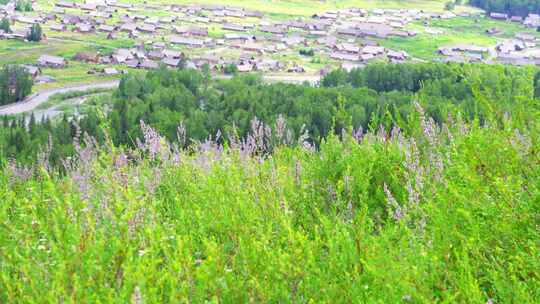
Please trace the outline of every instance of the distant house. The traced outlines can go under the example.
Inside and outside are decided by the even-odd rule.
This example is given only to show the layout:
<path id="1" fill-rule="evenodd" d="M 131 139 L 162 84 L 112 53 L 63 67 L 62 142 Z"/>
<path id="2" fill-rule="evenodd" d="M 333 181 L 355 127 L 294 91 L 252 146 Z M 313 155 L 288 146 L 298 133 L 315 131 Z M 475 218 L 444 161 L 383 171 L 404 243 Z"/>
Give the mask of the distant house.
<path id="1" fill-rule="evenodd" d="M 497 44 L 496 49 L 498 52 L 508 54 L 516 51 L 520 51 L 525 49 L 525 45 L 523 41 L 519 40 L 507 40 Z"/>
<path id="2" fill-rule="evenodd" d="M 493 27 L 494 28 L 490 28 L 486 30 L 486 33 L 489 35 L 493 35 L 497 34 L 501 32 L 502 31 L 497 28 Z"/>
<path id="3" fill-rule="evenodd" d="M 523 22 L 523 17 L 519 16 L 512 16 L 510 19 L 511 22 L 515 22 L 519 23 Z"/>
<path id="4" fill-rule="evenodd" d="M 73 60 L 86 62 L 97 63 L 99 62 L 99 57 L 96 53 L 86 52 L 78 52 L 73 58 Z"/>
<path id="5" fill-rule="evenodd" d="M 186 45 L 192 47 L 202 47 L 204 46 L 204 42 L 203 40 L 185 37 L 177 36 L 170 36 L 169 41 L 173 44 Z"/>
<path id="6" fill-rule="evenodd" d="M 93 11 L 97 10 L 97 4 L 95 3 L 82 3 L 84 4 L 80 4 L 79 7 L 81 10 L 92 11 Z"/>
<path id="7" fill-rule="evenodd" d="M 330 58 L 335 60 L 344 61 L 359 61 L 360 59 L 359 55 L 358 54 L 354 54 L 337 52 L 333 52 L 330 54 Z"/>
<path id="8" fill-rule="evenodd" d="M 180 65 L 180 59 L 169 58 L 167 57 L 161 60 L 162 63 L 167 66 L 173 68 L 178 68 Z"/>
<path id="9" fill-rule="evenodd" d="M 77 23 L 74 29 L 75 32 L 84 33 L 90 33 L 94 31 L 95 29 L 94 25 L 85 23 L 79 23 L 78 25 Z"/>
<path id="10" fill-rule="evenodd" d="M 118 70 L 114 68 L 110 67 L 109 68 L 105 68 L 103 71 L 103 75 L 107 76 L 111 76 L 120 74 Z"/>
<path id="11" fill-rule="evenodd" d="M 149 52 L 147 56 L 151 59 L 154 60 L 161 60 L 164 56 L 161 50 L 153 50 Z"/>
<path id="12" fill-rule="evenodd" d="M 222 29 L 224 30 L 235 31 L 245 31 L 245 29 L 243 25 L 230 23 L 226 23 L 222 25 Z"/>
<path id="13" fill-rule="evenodd" d="M 381 46 L 366 46 L 361 50 L 362 54 L 370 54 L 375 56 L 383 54 L 385 52 L 385 48 Z"/>
<path id="14" fill-rule="evenodd" d="M 490 14 L 490 18 L 497 20 L 506 20 L 508 19 L 508 15 L 503 13 L 499 13 L 493 12 L 491 13 Z"/>
<path id="15" fill-rule="evenodd" d="M 64 58 L 55 56 L 45 55 L 41 55 L 38 60 L 38 65 L 42 67 L 57 68 L 63 68 L 67 65 L 67 61 Z"/>
<path id="16" fill-rule="evenodd" d="M 115 26 L 103 24 L 98 27 L 98 31 L 101 32 L 109 33 L 113 32 L 117 30 L 117 27 Z"/>
<path id="17" fill-rule="evenodd" d="M 278 26 L 264 25 L 260 27 L 260 31 L 268 33 L 276 34 L 280 34 L 282 35 L 286 33 L 287 31 L 287 29 L 283 27 Z"/>
<path id="18" fill-rule="evenodd" d="M 128 32 L 129 33 L 133 32 L 137 30 L 137 25 L 134 23 L 125 23 L 121 25 L 120 30 L 120 31 L 124 32 Z"/>
<path id="19" fill-rule="evenodd" d="M 243 64 L 237 65 L 237 68 L 238 72 L 244 72 L 242 73 L 249 72 L 253 71 L 253 65 L 251 64 L 245 63 Z"/>
<path id="20" fill-rule="evenodd" d="M 51 24 L 49 28 L 50 28 L 50 30 L 59 32 L 63 32 L 67 30 L 67 27 L 63 24 Z"/>
<path id="21" fill-rule="evenodd" d="M 73 15 L 66 14 L 61 17 L 61 22 L 64 24 L 69 24 L 74 25 L 82 22 L 81 16 Z"/>
<path id="22" fill-rule="evenodd" d="M 336 44 L 334 47 L 337 51 L 342 52 L 353 54 L 358 54 L 360 51 L 360 47 L 354 44 L 348 43 L 339 43 L 341 44 Z"/>
<path id="23" fill-rule="evenodd" d="M 118 34 L 114 32 L 110 32 L 109 34 L 108 32 L 107 39 L 110 40 L 114 40 L 118 39 Z"/>
<path id="24" fill-rule="evenodd" d="M 148 24 L 140 24 L 142 25 L 137 25 L 137 27 L 136 27 L 138 31 L 146 33 L 152 33 L 156 32 L 156 29 L 154 25 Z"/>
<path id="25" fill-rule="evenodd" d="M 191 36 L 201 36 L 205 37 L 208 36 L 208 30 L 207 28 L 199 27 L 192 27 L 188 29 L 187 34 Z"/>
<path id="26" fill-rule="evenodd" d="M 525 19 L 523 22 L 524 25 L 528 27 L 532 27 L 534 28 L 540 26 L 540 15 L 536 14 L 529 14 Z"/>
<path id="27" fill-rule="evenodd" d="M 39 76 L 42 72 L 40 68 L 36 66 L 28 65 L 23 65 L 22 68 L 25 69 L 28 74 L 30 74 L 33 79 L 34 79 Z"/>
<path id="28" fill-rule="evenodd" d="M 520 32 L 522 33 L 516 33 L 515 38 L 526 42 L 534 42 L 536 41 L 536 37 L 534 34 L 525 32 Z"/>
<path id="29" fill-rule="evenodd" d="M 145 59 L 140 63 L 139 67 L 145 69 L 157 69 L 159 66 L 159 64 L 155 61 L 147 59 Z"/>
<path id="30" fill-rule="evenodd" d="M 392 60 L 401 61 L 405 60 L 408 56 L 408 55 L 406 52 L 402 51 L 395 51 L 389 50 L 387 54 L 387 57 Z"/>
<path id="31" fill-rule="evenodd" d="M 179 59 L 183 57 L 182 53 L 179 51 L 167 49 L 166 49 L 162 51 L 162 53 L 166 58 Z"/>
<path id="32" fill-rule="evenodd" d="M 66 1 L 59 1 L 55 3 L 55 6 L 65 8 L 74 8 L 76 7 L 75 3 Z"/>

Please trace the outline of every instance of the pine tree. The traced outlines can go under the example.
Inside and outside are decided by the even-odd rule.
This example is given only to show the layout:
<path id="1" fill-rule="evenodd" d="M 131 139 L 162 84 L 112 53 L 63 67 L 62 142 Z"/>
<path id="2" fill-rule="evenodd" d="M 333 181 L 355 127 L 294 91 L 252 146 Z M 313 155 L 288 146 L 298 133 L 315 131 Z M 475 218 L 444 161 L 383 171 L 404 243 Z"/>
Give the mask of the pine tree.
<path id="1" fill-rule="evenodd" d="M 0 30 L 2 30 L 6 33 L 11 33 L 11 29 L 10 27 L 11 25 L 9 19 L 5 18 L 3 18 L 0 22 Z"/>
<path id="2" fill-rule="evenodd" d="M 28 40 L 30 41 L 37 42 L 41 41 L 42 37 L 42 30 L 40 25 L 38 24 L 34 24 L 31 28 L 31 29 L 27 37 Z"/>

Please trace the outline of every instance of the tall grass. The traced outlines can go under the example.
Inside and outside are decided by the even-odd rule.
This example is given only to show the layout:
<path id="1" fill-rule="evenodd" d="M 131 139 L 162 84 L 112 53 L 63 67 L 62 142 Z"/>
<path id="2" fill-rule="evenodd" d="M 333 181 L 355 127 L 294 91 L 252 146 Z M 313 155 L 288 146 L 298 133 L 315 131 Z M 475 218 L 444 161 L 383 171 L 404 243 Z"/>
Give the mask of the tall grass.
<path id="1" fill-rule="evenodd" d="M 497 124 L 464 123 L 459 117 L 442 126 L 435 125 L 418 106 L 418 116 L 410 121 L 407 135 L 398 130 L 351 131 L 341 136 L 331 136 L 315 151 L 304 135 L 293 146 L 281 119 L 271 128 L 254 121 L 252 133 L 243 141 L 232 136 L 225 147 L 214 140 L 193 144 L 189 150 L 178 150 L 143 123 L 144 137 L 134 152 L 107 145 L 99 147 L 90 139 L 76 139 L 77 156 L 65 162 L 66 176 L 48 171 L 46 152 L 37 166 L 26 169 L 10 161 L 0 180 L 0 303 L 93 303 L 100 302 L 137 303 L 190 302 L 259 303 L 263 302 L 308 303 L 534 303 L 540 301 L 540 183 L 538 121 L 523 123 L 506 116 Z M 179 128 L 179 138 L 183 140 L 184 128 Z"/>

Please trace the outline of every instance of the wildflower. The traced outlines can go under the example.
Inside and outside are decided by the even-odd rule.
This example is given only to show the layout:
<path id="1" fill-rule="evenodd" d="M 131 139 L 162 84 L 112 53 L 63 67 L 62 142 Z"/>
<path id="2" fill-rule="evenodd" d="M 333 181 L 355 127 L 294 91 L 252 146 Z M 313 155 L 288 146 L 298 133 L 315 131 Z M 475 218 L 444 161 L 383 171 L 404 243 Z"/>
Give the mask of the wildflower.
<path id="1" fill-rule="evenodd" d="M 385 195 L 386 195 L 389 212 L 391 215 L 392 213 L 392 218 L 396 221 L 398 221 L 402 219 L 404 215 L 404 212 L 401 207 L 392 194 L 388 187 L 386 183 L 384 183 L 383 188 Z"/>
<path id="2" fill-rule="evenodd" d="M 279 114 L 279 115 L 276 121 L 276 127 L 275 125 L 276 135 L 279 144 L 285 143 L 286 145 L 286 133 L 287 129 L 286 126 L 286 122 L 282 114 Z"/>
<path id="3" fill-rule="evenodd" d="M 353 129 L 353 133 L 352 134 L 353 138 L 358 142 L 356 143 L 360 143 L 363 137 L 363 129 L 361 125 L 359 128 Z"/>
<path id="4" fill-rule="evenodd" d="M 134 290 L 131 297 L 131 303 L 134 304 L 143 304 L 143 297 L 140 289 L 139 286 L 136 286 L 134 289 Z"/>
<path id="5" fill-rule="evenodd" d="M 157 155 L 161 153 L 161 138 L 159 135 L 154 129 L 147 125 L 141 119 L 140 126 L 143 133 L 144 141 L 145 142 L 141 142 L 138 138 L 137 141 L 137 145 L 139 149 L 145 152 L 148 152 L 151 159 L 155 160 Z"/>
<path id="6" fill-rule="evenodd" d="M 23 181 L 21 182 L 27 181 L 33 176 L 34 170 L 32 167 L 28 167 L 17 163 L 14 159 L 9 159 L 7 164 L 7 168 L 10 173 L 11 173 L 10 178 L 10 182 L 13 183 L 16 181 Z"/>

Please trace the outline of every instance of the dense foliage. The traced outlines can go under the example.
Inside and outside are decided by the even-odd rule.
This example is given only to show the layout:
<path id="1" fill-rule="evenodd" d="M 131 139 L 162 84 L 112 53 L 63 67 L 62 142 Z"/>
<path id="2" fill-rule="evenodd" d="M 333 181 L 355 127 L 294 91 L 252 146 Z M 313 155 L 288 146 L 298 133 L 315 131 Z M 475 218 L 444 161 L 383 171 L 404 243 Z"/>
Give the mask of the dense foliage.
<path id="1" fill-rule="evenodd" d="M 0 30 L 2 30 L 6 33 L 11 33 L 11 23 L 8 18 L 3 18 L 0 22 Z"/>
<path id="2" fill-rule="evenodd" d="M 0 71 L 0 105 L 3 105 L 20 101 L 30 94 L 33 85 L 33 81 L 30 75 L 23 67 L 15 65 L 4 65 Z"/>
<path id="3" fill-rule="evenodd" d="M 529 13 L 538 14 L 540 13 L 540 1 L 536 0 L 470 0 L 469 3 L 474 6 L 481 8 L 485 10 L 489 13 L 493 12 L 506 13 L 512 16 L 527 16 Z"/>
<path id="4" fill-rule="evenodd" d="M 237 303 L 538 303 L 540 299 L 540 154 L 539 104 L 529 97 L 516 99 L 514 110 L 501 112 L 497 100 L 486 99 L 485 123 L 456 114 L 440 125 L 428 117 L 418 103 L 401 124 L 404 130 L 380 127 L 366 134 L 347 127 L 340 137 L 330 134 L 315 151 L 304 136 L 298 139 L 299 145 L 287 146 L 287 122 L 279 117 L 273 131 L 255 120 L 244 142 L 232 137 L 226 147 L 212 140 L 193 145 L 186 151 L 168 142 L 146 123 L 141 123 L 142 132 L 137 149 L 117 148 L 107 140 L 100 147 L 92 139 L 76 136 L 74 157 L 64 160 L 66 176 L 51 172 L 47 148 L 34 166 L 23 166 L 12 161 L 0 175 L 0 303 L 70 302 L 77 303 L 109 302 L 154 303 L 212 302 Z M 150 82 L 135 98 L 156 84 Z M 124 87 L 142 83 L 126 81 Z M 119 95 L 131 92 L 121 88 Z M 267 150 L 272 141 L 273 153 Z"/>
<path id="5" fill-rule="evenodd" d="M 32 27 L 31 27 L 27 37 L 26 37 L 28 41 L 38 42 L 41 41 L 43 35 L 41 26 L 38 24 L 33 24 Z"/>
<path id="6" fill-rule="evenodd" d="M 30 0 L 18 0 L 16 1 L 15 10 L 17 11 L 24 12 L 28 12 L 33 11 L 32 1 Z"/>
<path id="7" fill-rule="evenodd" d="M 177 141 L 178 126 L 183 125 L 187 131 L 186 138 L 203 141 L 219 132 L 225 135 L 234 134 L 243 138 L 249 131 L 254 117 L 266 123 L 274 122 L 281 114 L 287 121 L 293 138 L 307 132 L 316 146 L 331 133 L 340 134 L 345 124 L 366 130 L 376 128 L 381 125 L 389 129 L 396 125 L 408 132 L 407 121 L 414 111 L 413 102 L 418 101 L 423 105 L 427 113 L 439 124 L 443 123 L 449 115 L 460 113 L 467 122 L 477 118 L 482 124 L 494 111 L 498 113 L 511 112 L 527 112 L 529 105 L 522 100 L 532 100 L 536 81 L 534 68 L 521 68 L 497 66 L 430 64 L 373 64 L 361 70 L 354 70 L 349 73 L 339 69 L 324 78 L 320 87 L 279 83 L 273 84 L 263 83 L 258 76 L 236 77 L 230 80 L 211 80 L 207 74 L 191 70 L 172 70 L 162 69 L 144 74 L 132 74 L 123 78 L 118 89 L 109 102 L 110 110 L 101 112 L 92 111 L 75 120 L 83 133 L 88 133 L 102 143 L 106 138 L 102 128 L 109 127 L 109 137 L 115 145 L 134 147 L 137 139 L 142 135 L 139 125 L 142 119 L 170 141 Z M 55 163 L 74 152 L 71 142 L 77 128 L 67 116 L 56 123 L 47 122 L 35 128 L 22 118 L 5 118 L 0 129 L 0 153 L 1 157 L 32 161 L 51 136 Z M 496 111 L 487 100 L 496 100 Z"/>

